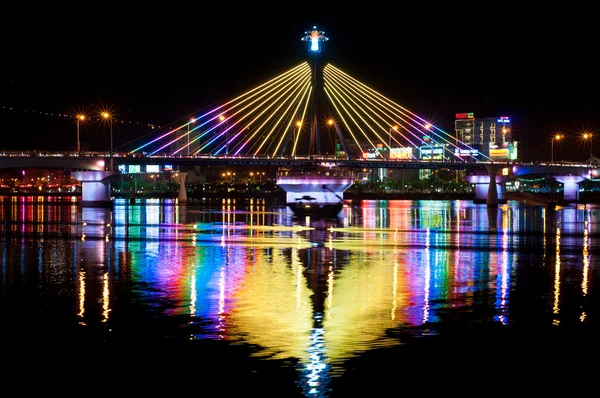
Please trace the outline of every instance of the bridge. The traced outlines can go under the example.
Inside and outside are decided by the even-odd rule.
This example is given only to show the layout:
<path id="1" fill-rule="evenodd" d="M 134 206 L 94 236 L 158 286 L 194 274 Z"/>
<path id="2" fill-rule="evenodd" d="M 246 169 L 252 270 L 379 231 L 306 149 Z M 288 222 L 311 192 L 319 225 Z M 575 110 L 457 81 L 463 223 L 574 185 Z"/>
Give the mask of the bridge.
<path id="1" fill-rule="evenodd" d="M 196 166 L 257 166 L 301 168 L 324 164 L 334 167 L 381 169 L 447 169 L 467 171 L 467 181 L 476 185 L 476 199 L 496 207 L 502 197 L 502 182 L 523 174 L 541 174 L 550 175 L 564 184 L 565 200 L 577 199 L 578 183 L 590 177 L 595 165 L 569 163 L 529 164 L 521 163 L 510 149 L 492 152 L 488 143 L 482 144 L 473 138 L 463 141 L 361 82 L 330 63 L 324 62 L 321 52 L 322 43 L 328 39 L 315 27 L 301 39 L 309 42 L 310 59 L 235 97 L 214 106 L 191 118 L 187 117 L 175 123 L 173 127 L 159 129 L 154 136 L 118 152 L 113 151 L 111 130 L 111 147 L 109 152 L 46 153 L 42 152 L 0 153 L 0 168 L 38 167 L 70 169 L 74 178 L 82 181 L 82 203 L 110 203 L 110 183 L 121 173 L 113 164 L 140 165 L 169 165 L 177 168 L 182 177 L 179 200 L 187 200 L 185 181 L 186 172 Z M 491 144 L 508 148 L 512 144 L 510 131 L 500 125 Z M 103 117 L 110 120 L 110 115 L 104 112 Z"/>
<path id="2" fill-rule="evenodd" d="M 197 166 L 230 167 L 258 167 L 278 168 L 282 167 L 303 169 L 319 164 L 358 170 L 365 169 L 445 169 L 466 171 L 466 180 L 475 185 L 476 201 L 483 202 L 494 207 L 503 197 L 503 182 L 526 175 L 547 175 L 563 184 L 564 196 L 565 201 L 577 201 L 578 184 L 596 173 L 599 166 L 582 163 L 564 162 L 540 163 L 525 163 L 513 161 L 481 161 L 463 160 L 427 161 L 411 159 L 388 159 L 384 158 L 366 159 L 362 157 L 354 158 L 340 158 L 332 156 L 314 155 L 299 156 L 285 155 L 273 157 L 266 155 L 237 156 L 217 155 L 154 155 L 146 156 L 127 153 L 116 153 L 111 157 L 109 153 L 76 153 L 70 152 L 45 154 L 37 152 L 19 151 L 10 153 L 0 153 L 0 168 L 37 168 L 71 170 L 72 175 L 82 182 L 82 202 L 95 203 L 110 203 L 110 182 L 120 177 L 121 172 L 107 169 L 111 159 L 119 165 L 148 165 L 169 166 L 183 173 Z M 185 201 L 187 197 L 185 193 L 185 181 L 182 181 L 179 198 Z M 489 184 L 494 179 L 497 184 Z"/>

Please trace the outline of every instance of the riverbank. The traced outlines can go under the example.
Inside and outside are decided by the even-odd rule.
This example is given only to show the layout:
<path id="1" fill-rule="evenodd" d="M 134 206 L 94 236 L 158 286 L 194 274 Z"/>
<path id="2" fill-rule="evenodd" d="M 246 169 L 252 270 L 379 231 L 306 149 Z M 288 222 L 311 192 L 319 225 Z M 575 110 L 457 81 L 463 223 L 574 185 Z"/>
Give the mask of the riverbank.
<path id="1" fill-rule="evenodd" d="M 455 200 L 474 201 L 475 193 L 363 193 L 345 192 L 343 196 L 345 200 L 351 201 L 372 200 Z M 201 200 L 217 201 L 230 199 L 243 200 L 249 199 L 262 200 L 272 203 L 284 203 L 286 199 L 284 191 L 268 192 L 240 192 L 236 191 L 224 192 L 196 192 L 192 191 L 187 193 L 187 198 L 194 201 Z M 506 192 L 503 199 L 535 206 L 547 206 L 552 200 L 559 206 L 569 204 L 563 200 L 562 194 L 558 194 L 552 197 L 548 194 L 525 192 Z M 37 192 L 20 192 L 0 193 L 4 198 L 17 197 L 50 197 L 54 198 L 63 197 L 81 198 L 81 193 L 52 193 L 35 191 Z M 177 199 L 178 192 L 149 192 L 144 195 L 136 196 L 136 200 L 147 199 Z M 600 192 L 582 192 L 577 203 L 586 204 L 600 204 Z M 115 193 L 112 198 L 130 199 L 132 195 Z"/>

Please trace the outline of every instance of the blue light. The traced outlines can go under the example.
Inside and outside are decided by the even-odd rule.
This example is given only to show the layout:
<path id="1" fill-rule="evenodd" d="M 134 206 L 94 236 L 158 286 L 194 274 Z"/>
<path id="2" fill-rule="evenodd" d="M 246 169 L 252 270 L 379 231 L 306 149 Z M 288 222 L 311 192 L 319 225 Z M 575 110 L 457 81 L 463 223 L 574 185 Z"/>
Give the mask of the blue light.
<path id="1" fill-rule="evenodd" d="M 319 39 L 318 37 L 315 37 L 311 38 L 311 51 L 319 52 Z"/>

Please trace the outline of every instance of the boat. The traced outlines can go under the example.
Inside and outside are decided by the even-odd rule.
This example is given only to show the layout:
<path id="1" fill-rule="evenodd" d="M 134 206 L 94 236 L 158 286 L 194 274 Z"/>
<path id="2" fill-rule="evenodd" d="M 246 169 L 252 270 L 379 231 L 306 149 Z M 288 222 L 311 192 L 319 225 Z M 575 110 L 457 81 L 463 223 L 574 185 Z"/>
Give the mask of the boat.
<path id="1" fill-rule="evenodd" d="M 278 170 L 276 184 L 286 192 L 286 203 L 296 216 L 301 217 L 308 216 L 328 218 L 337 216 L 341 211 L 344 205 L 343 192 L 353 184 L 353 175 L 350 169 L 341 167 L 331 163 L 321 163 L 299 168 L 283 167 Z"/>

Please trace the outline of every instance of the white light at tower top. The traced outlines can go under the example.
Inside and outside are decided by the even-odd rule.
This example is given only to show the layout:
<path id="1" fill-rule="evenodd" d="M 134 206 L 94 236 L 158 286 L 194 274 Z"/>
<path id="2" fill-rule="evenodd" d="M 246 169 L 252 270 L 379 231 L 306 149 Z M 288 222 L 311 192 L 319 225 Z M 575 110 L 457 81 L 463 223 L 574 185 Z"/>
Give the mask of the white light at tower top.
<path id="1" fill-rule="evenodd" d="M 324 36 L 325 32 L 317 30 L 317 26 L 313 26 L 313 30 L 305 32 L 305 36 L 301 38 L 304 41 L 309 41 L 310 43 L 309 51 L 314 52 L 321 52 L 321 42 L 329 40 L 326 36 Z"/>
<path id="2" fill-rule="evenodd" d="M 316 37 L 312 37 L 311 40 L 311 51 L 319 51 L 319 39 Z"/>

